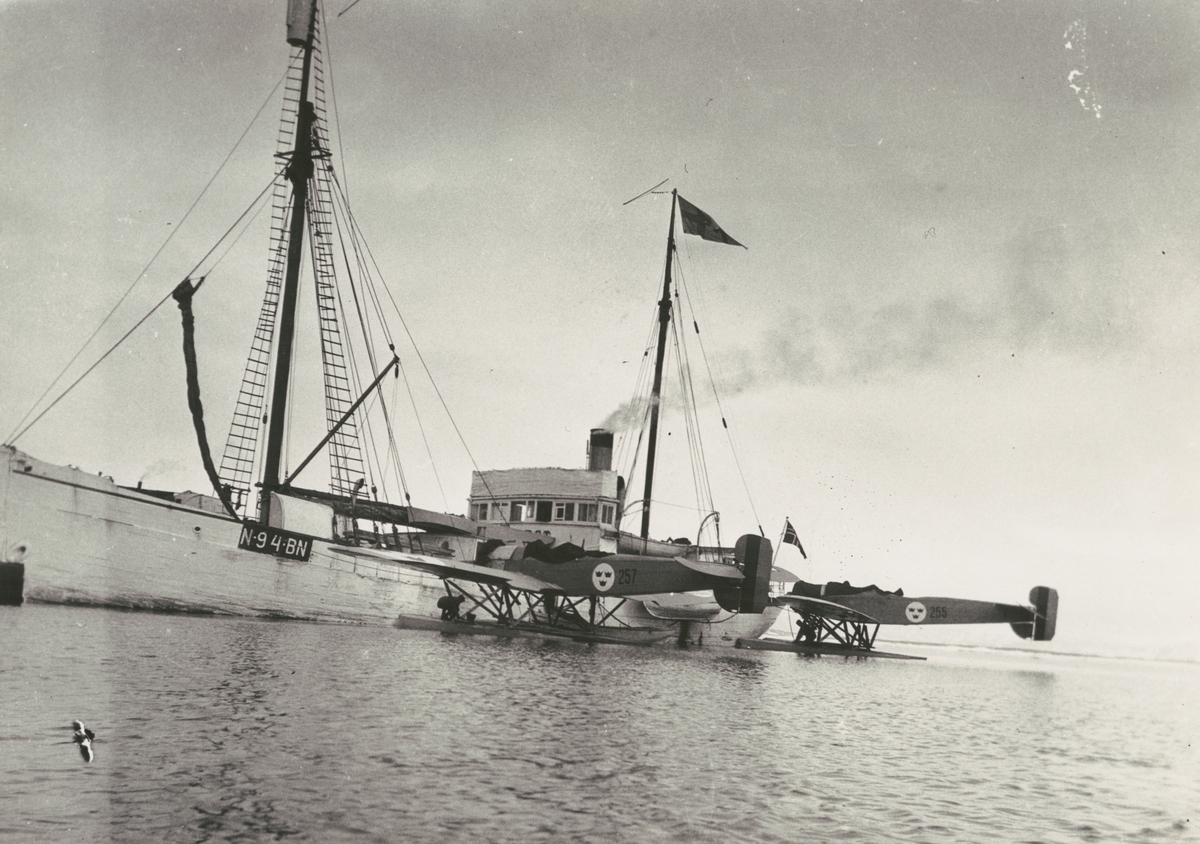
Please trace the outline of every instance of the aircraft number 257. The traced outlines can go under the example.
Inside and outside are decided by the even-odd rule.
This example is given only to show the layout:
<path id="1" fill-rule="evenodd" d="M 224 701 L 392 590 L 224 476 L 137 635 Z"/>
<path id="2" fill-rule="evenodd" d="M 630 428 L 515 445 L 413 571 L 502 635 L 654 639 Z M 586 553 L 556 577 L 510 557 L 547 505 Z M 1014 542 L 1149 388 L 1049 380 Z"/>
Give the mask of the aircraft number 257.
<path id="1" fill-rule="evenodd" d="M 627 569 L 618 569 L 616 572 L 617 579 L 616 580 L 617 585 L 635 585 L 637 568 L 629 568 Z"/>

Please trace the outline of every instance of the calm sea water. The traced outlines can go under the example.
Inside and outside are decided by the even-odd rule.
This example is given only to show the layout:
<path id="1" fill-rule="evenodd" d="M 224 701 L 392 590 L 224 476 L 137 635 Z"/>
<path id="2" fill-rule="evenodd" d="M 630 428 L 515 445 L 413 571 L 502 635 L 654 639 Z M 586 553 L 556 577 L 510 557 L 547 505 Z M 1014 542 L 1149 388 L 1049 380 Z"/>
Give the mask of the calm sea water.
<path id="1" fill-rule="evenodd" d="M 929 662 L 813 660 L 782 653 L 649 649 L 238 619 L 193 617 L 30 605 L 0 609 L 0 841 L 175 841 L 686 842 L 1150 842 L 1198 840 L 1200 666 L 923 647 Z M 98 733 L 95 761 L 85 764 L 70 741 L 69 722 L 77 717 Z"/>

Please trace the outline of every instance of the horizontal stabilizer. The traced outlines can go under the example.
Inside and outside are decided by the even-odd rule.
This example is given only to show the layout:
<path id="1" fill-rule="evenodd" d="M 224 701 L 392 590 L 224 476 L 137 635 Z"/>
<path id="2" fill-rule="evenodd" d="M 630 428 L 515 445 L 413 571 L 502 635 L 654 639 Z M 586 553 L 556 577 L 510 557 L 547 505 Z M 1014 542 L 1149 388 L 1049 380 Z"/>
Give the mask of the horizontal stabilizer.
<path id="1" fill-rule="evenodd" d="M 737 568 L 728 564 L 708 562 L 690 559 L 677 555 L 674 560 L 684 567 L 703 574 L 724 579 L 734 583 L 740 584 L 744 578 L 743 573 Z"/>

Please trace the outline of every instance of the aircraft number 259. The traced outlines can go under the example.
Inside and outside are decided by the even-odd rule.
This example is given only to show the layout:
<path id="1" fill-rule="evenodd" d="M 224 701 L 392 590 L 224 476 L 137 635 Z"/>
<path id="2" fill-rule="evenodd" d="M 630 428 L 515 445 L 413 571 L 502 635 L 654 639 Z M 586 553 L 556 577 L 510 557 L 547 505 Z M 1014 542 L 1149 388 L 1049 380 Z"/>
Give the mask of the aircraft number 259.
<path id="1" fill-rule="evenodd" d="M 637 568 L 629 568 L 627 569 L 618 569 L 616 572 L 617 577 L 616 581 L 617 585 L 635 585 Z"/>

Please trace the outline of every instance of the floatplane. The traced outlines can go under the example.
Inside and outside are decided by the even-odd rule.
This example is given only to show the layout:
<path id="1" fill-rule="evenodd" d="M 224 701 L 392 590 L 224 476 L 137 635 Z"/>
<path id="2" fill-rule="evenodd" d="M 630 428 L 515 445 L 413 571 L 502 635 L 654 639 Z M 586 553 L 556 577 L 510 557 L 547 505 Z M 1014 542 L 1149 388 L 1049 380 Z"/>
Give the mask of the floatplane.
<path id="1" fill-rule="evenodd" d="M 704 467 L 693 464 L 693 476 L 706 479 L 695 490 L 701 502 L 697 541 L 652 539 L 650 529 L 668 342 L 678 322 L 672 289 L 677 213 L 683 233 L 720 243 L 741 246 L 708 215 L 672 190 L 662 294 L 655 307 L 655 331 L 642 360 L 648 361 L 654 348 L 653 369 L 644 366 L 629 416 L 637 422 L 628 439 L 639 444 L 630 455 L 631 474 L 644 444 L 643 495 L 632 500 L 624 477 L 612 469 L 613 432 L 599 427 L 590 433 L 587 469 L 522 469 L 475 472 L 469 509 L 485 542 L 476 565 L 445 561 L 432 565 L 383 550 L 353 550 L 348 553 L 379 557 L 443 579 L 446 594 L 439 601 L 440 617 L 400 615 L 398 627 L 508 636 L 543 636 L 625 644 L 734 645 L 739 639 L 760 637 L 780 615 L 781 607 L 771 602 L 773 544 L 760 534 L 745 534 L 730 548 L 721 543 L 719 513 L 713 508 Z M 695 437 L 695 400 L 690 391 L 685 351 L 676 356 L 681 394 L 691 403 L 688 437 Z M 637 534 L 623 526 L 641 516 Z M 695 462 L 700 449 L 690 449 Z"/>
<path id="2" fill-rule="evenodd" d="M 737 648 L 784 651 L 808 655 L 863 656 L 908 659 L 922 658 L 880 651 L 874 647 L 881 625 L 924 626 L 975 624 L 1008 624 L 1019 637 L 1034 641 L 1050 641 L 1055 633 L 1058 602 L 1057 590 L 1039 585 L 1029 592 L 1029 605 L 1010 604 L 946 597 L 905 597 L 902 590 L 887 592 L 875 586 L 855 587 L 846 582 L 818 584 L 796 581 L 788 592 L 772 597 L 773 605 L 785 608 L 797 615 L 796 634 L 793 640 L 772 638 L 738 639 Z"/>

